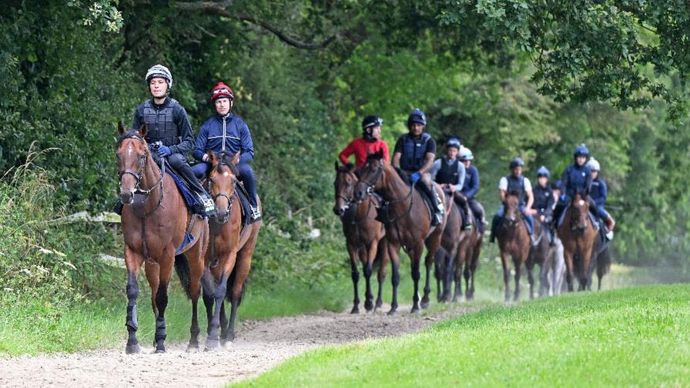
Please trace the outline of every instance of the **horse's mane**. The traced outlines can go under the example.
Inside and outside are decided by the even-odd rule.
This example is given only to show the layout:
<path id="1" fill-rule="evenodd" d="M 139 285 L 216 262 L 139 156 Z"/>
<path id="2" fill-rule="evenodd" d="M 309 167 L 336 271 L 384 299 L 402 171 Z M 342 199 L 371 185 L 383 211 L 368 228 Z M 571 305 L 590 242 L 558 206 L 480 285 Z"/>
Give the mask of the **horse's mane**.
<path id="1" fill-rule="evenodd" d="M 139 131 L 132 129 L 128 129 L 128 130 L 119 136 L 116 147 L 120 148 L 119 147 L 123 141 L 127 139 L 134 138 L 141 140 L 145 142 L 145 139 L 140 135 Z"/>
<path id="2" fill-rule="evenodd" d="M 367 156 L 367 161 L 378 160 L 382 160 L 384 157 L 383 152 L 380 151 L 375 153 L 369 154 Z"/>
<path id="3" fill-rule="evenodd" d="M 222 173 L 222 166 L 224 165 L 229 167 L 234 176 L 238 176 L 239 172 L 236 165 L 232 161 L 234 154 L 222 153 L 217 154 L 219 161 L 216 167 L 216 171 L 219 173 Z"/>

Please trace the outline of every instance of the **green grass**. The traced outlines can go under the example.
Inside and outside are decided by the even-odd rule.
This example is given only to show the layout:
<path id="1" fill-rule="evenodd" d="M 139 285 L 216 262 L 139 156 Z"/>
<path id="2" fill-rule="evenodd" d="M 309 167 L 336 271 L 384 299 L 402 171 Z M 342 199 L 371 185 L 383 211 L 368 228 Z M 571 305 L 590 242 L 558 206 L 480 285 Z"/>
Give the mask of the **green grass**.
<path id="1" fill-rule="evenodd" d="M 0 317 L 0 355 L 35 354 L 49 352 L 74 352 L 104 347 L 111 348 L 124 347 L 127 336 L 125 325 L 126 297 L 117 300 L 94 302 L 69 308 L 51 305 L 45 302 L 22 301 L 14 304 L 4 303 Z M 269 288 L 250 285 L 239 311 L 239 319 L 259 319 L 313 312 L 324 309 L 340 311 L 346 307 L 344 283 L 340 282 L 331 286 L 310 287 L 302 284 L 276 284 Z M 166 314 L 168 341 L 188 342 L 191 314 L 191 302 L 183 295 L 178 283 L 174 283 Z M 147 345 L 152 343 L 155 327 L 147 284 L 141 284 L 138 302 L 139 328 L 138 334 L 140 342 Z M 199 300 L 199 314 L 202 337 L 205 332 L 206 324 L 203 302 Z"/>
<path id="2" fill-rule="evenodd" d="M 543 299 L 511 307 L 497 306 L 441 323 L 421 333 L 392 339 L 362 342 L 344 346 L 333 346 L 310 352 L 285 363 L 278 368 L 239 386 L 459 386 L 686 386 L 690 378 L 690 285 L 667 285 L 631 288 L 595 293 L 572 294 L 556 298 Z"/>

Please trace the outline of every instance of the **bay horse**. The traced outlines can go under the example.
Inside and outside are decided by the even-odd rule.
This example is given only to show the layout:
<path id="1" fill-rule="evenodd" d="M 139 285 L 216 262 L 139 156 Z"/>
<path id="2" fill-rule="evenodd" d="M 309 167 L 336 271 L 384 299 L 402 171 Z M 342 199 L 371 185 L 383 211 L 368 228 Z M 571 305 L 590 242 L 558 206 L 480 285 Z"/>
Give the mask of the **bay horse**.
<path id="1" fill-rule="evenodd" d="M 453 198 L 453 193 L 449 193 L 444 190 L 445 197 L 446 221 L 441 240 L 441 246 L 437 251 L 435 257 L 435 276 L 437 283 L 437 300 L 440 302 L 449 302 L 452 298 L 451 294 L 452 282 L 454 278 L 454 274 L 453 267 L 457 259 L 460 242 L 468 238 L 470 234 L 462 229 L 462 216 Z"/>
<path id="2" fill-rule="evenodd" d="M 420 308 L 425 308 L 429 305 L 430 283 L 430 274 L 436 252 L 440 246 L 442 234 L 445 226 L 445 220 L 435 227 L 431 225 L 431 219 L 434 215 L 430 212 L 421 195 L 414 187 L 407 184 L 389 162 L 384 159 L 382 151 L 369 156 L 367 161 L 360 171 L 360 181 L 356 184 L 355 197 L 356 201 L 362 201 L 372 190 L 382 195 L 387 204 L 382 216 L 385 220 L 386 238 L 388 249 L 388 254 L 392 263 L 392 273 L 393 296 L 389 314 L 393 314 L 398 310 L 397 291 L 400 279 L 399 270 L 400 260 L 399 256 L 400 248 L 403 247 L 411 259 L 411 274 L 414 284 L 412 313 L 419 312 Z M 426 271 L 426 280 L 421 305 L 419 300 L 420 261 L 425 245 L 428 251 L 425 259 Z M 443 198 L 443 193 L 439 185 L 433 184 L 439 198 Z"/>
<path id="3" fill-rule="evenodd" d="M 474 281 L 479 262 L 479 257 L 483 240 L 483 235 L 479 230 L 477 224 L 480 220 L 473 222 L 470 230 L 464 230 L 468 237 L 461 239 L 459 244 L 454 267 L 455 290 L 453 298 L 454 303 L 462 294 L 462 277 L 464 276 L 466 288 L 465 295 L 465 300 L 470 301 L 474 299 L 474 291 L 475 293 Z"/>
<path id="4" fill-rule="evenodd" d="M 208 153 L 211 168 L 207 182 L 210 193 L 215 203 L 217 216 L 209 220 L 211 235 L 206 253 L 205 268 L 203 276 L 203 297 L 208 319 L 208 333 L 206 350 L 213 350 L 229 341 L 234 340 L 237 311 L 242 299 L 245 283 L 250 271 L 252 256 L 255 249 L 262 222 L 260 221 L 243 226 L 242 217 L 242 207 L 240 203 L 238 191 L 238 172 L 236 166 L 239 162 L 240 153 L 231 156 L 223 153 L 217 154 L 212 151 Z M 224 303 L 225 298 L 229 301 L 231 306 L 230 319 L 226 318 Z M 261 207 L 261 202 L 257 199 L 257 206 Z"/>
<path id="5" fill-rule="evenodd" d="M 356 175 L 354 166 L 341 166 L 335 161 L 336 178 L 334 183 L 335 189 L 335 201 L 334 212 L 341 220 L 347 248 L 350 259 L 354 296 L 352 314 L 359 313 L 359 298 L 358 287 L 359 277 L 358 264 L 362 263 L 366 284 L 365 301 L 364 306 L 367 312 L 382 306 L 382 287 L 385 280 L 385 267 L 388 261 L 385 237 L 385 229 L 382 223 L 376 220 L 377 210 L 377 202 L 371 194 L 362 202 L 354 202 L 354 189 L 358 179 Z M 370 280 L 373 270 L 374 262 L 378 262 L 379 268 L 377 276 L 378 284 L 377 300 L 374 306 Z"/>
<path id="6" fill-rule="evenodd" d="M 138 130 L 127 130 L 120 122 L 118 126 L 119 137 L 116 154 L 119 172 L 119 196 L 124 206 L 122 211 L 121 222 L 124 239 L 124 253 L 127 272 L 127 303 L 126 324 L 128 335 L 126 354 L 141 352 L 136 335 L 138 328 L 137 299 L 139 292 L 137 280 L 140 269 L 144 265 L 145 272 L 151 291 L 151 300 L 156 322 L 155 343 L 156 353 L 165 352 L 166 327 L 165 312 L 168 301 L 167 292 L 174 265 L 185 291 L 192 302 L 192 322 L 190 332 L 189 350 L 197 349 L 199 329 L 197 315 L 197 304 L 200 293 L 200 280 L 204 269 L 203 258 L 208 240 L 208 224 L 206 220 L 189 212 L 171 176 L 163 172 L 153 159 L 145 139 L 147 129 L 144 125 Z M 194 237 L 182 252 L 175 252 L 185 239 L 187 233 Z"/>
<path id="7" fill-rule="evenodd" d="M 591 286 L 591 276 L 593 268 L 591 264 L 593 248 L 598 233 L 593 223 L 589 213 L 589 203 L 578 193 L 576 193 L 569 206 L 564 212 L 562 224 L 558 227 L 558 235 L 563 243 L 564 251 L 564 257 L 566 265 L 566 279 L 568 287 L 568 291 L 573 291 L 573 276 L 576 276 L 579 282 L 579 286 L 578 290 L 582 291 Z"/>
<path id="8" fill-rule="evenodd" d="M 520 295 L 520 287 L 519 283 L 521 275 L 521 269 L 523 265 L 527 263 L 531 245 L 531 241 L 526 224 L 518 206 L 519 202 L 518 196 L 514 193 L 507 193 L 505 199 L 505 212 L 497 227 L 496 236 L 501 255 L 504 279 L 504 300 L 506 303 L 510 301 L 509 278 L 510 280 L 510 258 L 513 261 L 515 273 L 515 288 L 513 300 L 518 302 Z M 533 286 L 534 280 L 530 268 L 528 268 L 528 279 L 530 286 L 530 295 L 533 296 Z"/>

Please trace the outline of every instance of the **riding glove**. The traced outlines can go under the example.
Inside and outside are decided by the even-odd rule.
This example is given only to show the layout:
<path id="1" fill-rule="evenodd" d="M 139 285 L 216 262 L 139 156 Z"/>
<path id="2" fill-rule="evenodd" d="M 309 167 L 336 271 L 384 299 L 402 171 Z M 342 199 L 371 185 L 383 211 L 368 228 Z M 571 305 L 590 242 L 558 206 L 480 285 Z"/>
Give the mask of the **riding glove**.
<path id="1" fill-rule="evenodd" d="M 419 172 L 415 172 L 411 174 L 409 178 L 410 178 L 411 183 L 414 184 L 421 179 L 421 175 Z"/>
<path id="2" fill-rule="evenodd" d="M 158 155 L 161 157 L 166 157 L 172 154 L 172 153 L 171 149 L 167 146 L 161 145 L 162 146 L 158 147 Z"/>

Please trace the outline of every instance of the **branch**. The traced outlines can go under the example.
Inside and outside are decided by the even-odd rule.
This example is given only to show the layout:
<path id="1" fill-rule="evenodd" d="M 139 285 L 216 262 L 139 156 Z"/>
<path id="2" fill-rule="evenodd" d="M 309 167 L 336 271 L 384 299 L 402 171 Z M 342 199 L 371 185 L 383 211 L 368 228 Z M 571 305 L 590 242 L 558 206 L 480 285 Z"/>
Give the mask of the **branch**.
<path id="1" fill-rule="evenodd" d="M 235 19 L 259 26 L 272 33 L 283 42 L 296 48 L 312 50 L 325 48 L 336 39 L 337 34 L 332 35 L 321 42 L 303 42 L 295 38 L 290 36 L 276 27 L 264 21 L 248 15 L 231 13 L 227 8 L 232 5 L 233 0 L 226 0 L 219 2 L 204 1 L 200 2 L 175 2 L 174 7 L 181 10 L 195 12 L 203 12 Z"/>

